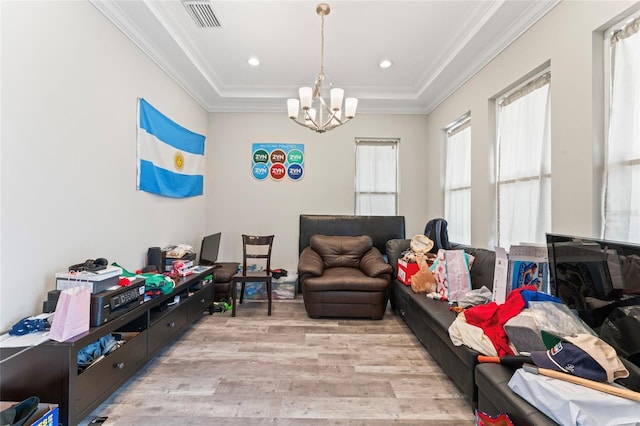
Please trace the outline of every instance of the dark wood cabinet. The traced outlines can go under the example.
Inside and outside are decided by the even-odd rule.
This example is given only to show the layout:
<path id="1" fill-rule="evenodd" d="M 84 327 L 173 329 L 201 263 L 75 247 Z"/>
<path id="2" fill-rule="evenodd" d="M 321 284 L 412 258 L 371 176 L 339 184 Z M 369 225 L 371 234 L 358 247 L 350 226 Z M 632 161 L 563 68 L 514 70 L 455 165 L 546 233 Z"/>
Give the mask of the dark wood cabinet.
<path id="1" fill-rule="evenodd" d="M 210 289 L 206 288 L 207 289 L 200 289 L 190 296 L 186 303 L 187 315 L 187 322 L 191 322 L 199 318 L 202 314 L 203 310 L 208 309 L 213 302 L 213 298 L 214 294 Z"/>
<path id="2" fill-rule="evenodd" d="M 209 270 L 178 279 L 173 293 L 156 297 L 99 327 L 92 327 L 89 331 L 64 342 L 48 341 L 37 346 L 26 348 L 0 348 L 0 400 L 19 401 L 31 396 L 38 396 L 41 401 L 59 404 L 60 422 L 64 425 L 75 425 L 87 417 L 91 412 L 129 379 L 158 352 L 176 339 L 185 328 L 200 318 L 209 307 L 214 298 L 214 287 L 212 281 L 204 280 L 213 273 Z M 110 333 L 120 336 L 126 343 L 85 369 L 78 369 L 78 352 Z"/>
<path id="3" fill-rule="evenodd" d="M 165 343 L 175 337 L 187 323 L 187 314 L 184 306 L 178 306 L 154 322 L 149 329 L 149 335 L 148 344 L 150 353 L 155 353 L 167 344 Z"/>

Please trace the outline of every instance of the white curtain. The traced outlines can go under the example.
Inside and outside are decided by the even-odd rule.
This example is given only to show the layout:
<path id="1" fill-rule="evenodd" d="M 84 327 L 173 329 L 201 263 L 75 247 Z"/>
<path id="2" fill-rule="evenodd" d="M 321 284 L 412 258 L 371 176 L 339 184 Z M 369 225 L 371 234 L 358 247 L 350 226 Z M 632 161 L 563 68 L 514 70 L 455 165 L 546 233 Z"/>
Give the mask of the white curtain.
<path id="1" fill-rule="evenodd" d="M 608 138 L 606 153 L 606 170 L 604 214 L 605 221 L 604 238 L 614 240 L 640 242 L 640 34 L 638 30 L 640 26 L 639 18 L 612 36 L 612 74 L 610 116 Z"/>
<path id="2" fill-rule="evenodd" d="M 397 141 L 366 141 L 358 140 L 356 145 L 355 208 L 355 215 L 397 215 Z"/>
<path id="3" fill-rule="evenodd" d="M 448 233 L 450 241 L 465 244 L 471 244 L 471 157 L 471 121 L 468 114 L 447 130 L 446 153 L 445 186 L 444 190 L 445 196 L 444 216 L 448 223 Z"/>
<path id="4" fill-rule="evenodd" d="M 550 74 L 546 73 L 504 99 L 499 103 L 498 142 L 498 197 L 498 245 L 508 249 L 512 244 L 527 243 L 545 243 L 546 235 L 551 229 L 551 197 L 550 190 L 551 168 L 550 141 Z"/>

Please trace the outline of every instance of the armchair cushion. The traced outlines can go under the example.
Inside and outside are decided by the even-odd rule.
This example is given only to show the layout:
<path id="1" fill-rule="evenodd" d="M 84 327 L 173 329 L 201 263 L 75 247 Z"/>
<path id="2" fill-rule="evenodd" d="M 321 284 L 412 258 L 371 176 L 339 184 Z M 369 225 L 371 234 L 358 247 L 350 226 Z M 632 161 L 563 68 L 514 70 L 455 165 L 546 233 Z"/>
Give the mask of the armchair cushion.
<path id="1" fill-rule="evenodd" d="M 340 291 L 363 292 L 386 292 L 389 287 L 389 276 L 385 277 L 367 277 L 357 268 L 338 267 L 326 269 L 321 276 L 307 278 L 304 283 L 307 294 L 310 292 L 322 292 L 331 291 L 336 292 Z"/>
<path id="2" fill-rule="evenodd" d="M 344 267 L 359 268 L 362 257 L 373 247 L 373 242 L 370 236 L 337 236 L 313 235 L 310 239 L 310 246 L 322 259 L 324 264 L 324 268 Z"/>

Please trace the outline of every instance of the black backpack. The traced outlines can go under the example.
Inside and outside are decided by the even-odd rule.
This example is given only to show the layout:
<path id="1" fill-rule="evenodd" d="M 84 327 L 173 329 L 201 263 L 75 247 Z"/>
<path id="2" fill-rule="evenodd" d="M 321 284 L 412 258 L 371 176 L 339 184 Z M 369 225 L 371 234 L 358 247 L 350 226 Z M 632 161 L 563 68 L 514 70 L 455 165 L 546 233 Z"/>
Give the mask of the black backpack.
<path id="1" fill-rule="evenodd" d="M 436 218 L 428 221 L 425 228 L 424 235 L 426 236 L 434 242 L 434 247 L 429 251 L 436 254 L 439 249 L 450 249 L 449 238 L 448 240 L 447 221 L 442 218 Z"/>

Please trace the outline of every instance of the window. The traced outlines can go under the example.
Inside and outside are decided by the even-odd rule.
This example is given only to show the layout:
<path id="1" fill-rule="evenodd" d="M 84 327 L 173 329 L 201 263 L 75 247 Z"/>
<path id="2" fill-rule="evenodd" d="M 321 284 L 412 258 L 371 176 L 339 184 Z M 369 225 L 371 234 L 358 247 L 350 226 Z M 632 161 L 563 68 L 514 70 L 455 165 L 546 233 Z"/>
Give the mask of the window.
<path id="1" fill-rule="evenodd" d="M 365 139 L 357 139 L 356 144 L 355 187 L 355 215 L 396 215 L 398 202 L 397 163 L 398 139 L 377 140 Z"/>
<path id="2" fill-rule="evenodd" d="M 550 182 L 551 178 L 550 131 L 550 73 L 546 72 L 540 76 L 531 80 L 523 86 L 498 100 L 497 165 L 497 244 L 508 249 L 511 244 L 528 243 L 545 243 L 545 233 L 551 230 L 551 205 Z"/>
<path id="3" fill-rule="evenodd" d="M 471 218 L 471 121 L 469 113 L 465 115 L 446 128 L 446 160 L 444 194 L 444 216 L 448 223 L 449 240 L 464 244 L 471 244 L 471 232 L 470 228 Z"/>
<path id="4" fill-rule="evenodd" d="M 608 135 L 605 152 L 604 231 L 604 239 L 640 242 L 640 69 L 640 17 L 618 28 L 610 37 L 610 102 Z"/>

